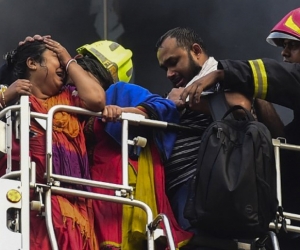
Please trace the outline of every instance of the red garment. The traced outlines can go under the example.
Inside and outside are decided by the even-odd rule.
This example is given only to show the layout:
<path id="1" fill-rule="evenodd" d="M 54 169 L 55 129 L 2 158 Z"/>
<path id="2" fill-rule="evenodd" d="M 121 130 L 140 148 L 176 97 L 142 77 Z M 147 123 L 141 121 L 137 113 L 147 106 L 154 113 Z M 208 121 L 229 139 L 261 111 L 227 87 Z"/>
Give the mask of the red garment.
<path id="1" fill-rule="evenodd" d="M 76 197 L 64 197 L 52 194 L 52 217 L 54 228 L 59 250 L 98 250 L 98 245 L 95 237 L 94 228 L 94 216 L 92 208 L 92 201 L 87 199 Z M 64 112 L 59 112 L 54 115 L 53 122 L 53 163 L 54 173 L 84 178 L 89 178 L 89 169 L 84 137 L 82 127 L 77 117 Z M 46 145 L 45 130 L 32 118 L 30 130 L 35 133 L 30 139 L 30 143 L 29 147 L 31 160 L 36 163 L 36 179 L 37 183 L 45 183 L 44 175 L 46 168 Z M 49 240 L 44 217 L 40 217 L 36 211 L 30 211 L 30 250 L 52 250 Z M 58 95 L 50 98 L 44 101 L 38 99 L 30 95 L 31 108 L 34 112 L 47 113 L 52 106 L 60 104 L 75 106 L 80 106 L 80 100 L 78 96 L 74 96 L 71 89 L 66 88 Z M 19 169 L 19 155 L 20 149 L 19 141 L 13 138 L 12 161 L 14 171 Z M 0 175 L 5 174 L 6 164 L 6 156 L 0 159 Z M 31 199 L 34 199 L 34 195 L 31 191 Z"/>
<path id="2" fill-rule="evenodd" d="M 91 167 L 91 176 L 93 180 L 102 181 L 119 184 L 122 184 L 122 174 L 121 170 L 122 160 L 120 145 L 115 142 L 104 130 L 103 124 L 96 119 L 94 126 L 94 136 L 96 136 L 97 143 L 94 149 L 93 158 L 93 164 Z M 130 222 L 126 222 L 126 218 L 122 218 L 122 205 L 117 203 L 97 200 L 93 202 L 95 217 L 95 229 L 97 238 L 100 245 L 100 249 L 121 249 L 122 243 L 122 236 L 124 228 L 124 223 L 132 223 Z M 165 193 L 164 174 L 164 170 L 156 147 L 152 144 L 151 150 L 155 183 L 155 191 L 157 211 L 159 213 L 164 213 L 169 219 L 176 247 L 182 246 L 191 238 L 192 234 L 184 231 L 180 228 L 176 221 Z M 93 191 L 104 194 L 114 195 L 114 191 L 107 189 L 93 188 Z M 144 166 L 139 166 L 137 161 L 130 160 L 130 163 L 137 173 L 139 168 Z M 134 249 L 141 249 L 138 242 Z"/>

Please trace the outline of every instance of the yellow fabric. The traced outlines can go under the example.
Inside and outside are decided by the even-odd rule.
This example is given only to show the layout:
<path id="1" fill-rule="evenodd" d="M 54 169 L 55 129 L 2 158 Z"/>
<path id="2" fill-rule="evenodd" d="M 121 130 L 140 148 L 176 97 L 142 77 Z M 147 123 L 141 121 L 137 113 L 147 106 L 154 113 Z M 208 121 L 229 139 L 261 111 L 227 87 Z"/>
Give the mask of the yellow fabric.
<path id="1" fill-rule="evenodd" d="M 154 179 L 152 158 L 149 146 L 146 146 L 142 151 L 139 157 L 138 164 L 138 173 L 137 175 L 132 166 L 129 166 L 129 183 L 131 186 L 135 186 L 135 194 L 134 198 L 145 203 L 149 206 L 152 211 L 154 217 L 158 214 L 157 210 L 156 201 Z M 145 211 L 140 208 L 127 205 L 123 205 L 123 209 L 122 232 L 122 250 L 142 249 L 143 240 L 146 240 L 146 235 L 147 215 Z"/>

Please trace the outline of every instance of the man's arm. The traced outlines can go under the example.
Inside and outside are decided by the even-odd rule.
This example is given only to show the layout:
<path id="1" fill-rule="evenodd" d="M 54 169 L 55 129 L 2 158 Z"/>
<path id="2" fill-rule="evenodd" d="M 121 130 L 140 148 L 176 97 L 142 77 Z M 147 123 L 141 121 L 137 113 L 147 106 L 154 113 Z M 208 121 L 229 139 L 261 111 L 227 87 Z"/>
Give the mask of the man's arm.
<path id="1" fill-rule="evenodd" d="M 240 93 L 234 92 L 226 92 L 225 94 L 225 98 L 227 102 L 229 107 L 236 106 L 234 105 L 239 105 L 243 107 L 248 110 L 251 110 L 251 99 Z M 180 97 L 181 93 L 183 92 L 184 88 L 173 88 L 170 92 L 168 96 L 168 99 L 173 101 L 179 111 L 184 110 L 182 109 L 186 108 L 186 103 L 181 100 Z M 208 115 L 210 114 L 210 110 L 208 100 L 206 97 L 202 97 L 200 102 L 192 107 L 192 110 L 200 112 Z"/>
<path id="2" fill-rule="evenodd" d="M 258 121 L 263 123 L 269 130 L 273 138 L 282 137 L 284 137 L 284 125 L 278 114 L 275 109 L 272 103 L 259 99 L 256 98 L 254 101 L 254 111 Z"/>
<path id="3" fill-rule="evenodd" d="M 246 96 L 252 96 L 293 109 L 296 109 L 300 104 L 300 64 L 284 63 L 279 63 L 272 59 L 259 59 L 257 60 L 244 61 L 234 60 L 220 60 L 218 66 L 218 70 L 212 72 L 196 81 L 184 90 L 181 96 L 182 100 L 185 100 L 189 95 L 189 104 L 191 107 L 199 103 L 202 91 L 212 87 L 219 81 L 224 89 L 228 89 L 246 94 Z"/>

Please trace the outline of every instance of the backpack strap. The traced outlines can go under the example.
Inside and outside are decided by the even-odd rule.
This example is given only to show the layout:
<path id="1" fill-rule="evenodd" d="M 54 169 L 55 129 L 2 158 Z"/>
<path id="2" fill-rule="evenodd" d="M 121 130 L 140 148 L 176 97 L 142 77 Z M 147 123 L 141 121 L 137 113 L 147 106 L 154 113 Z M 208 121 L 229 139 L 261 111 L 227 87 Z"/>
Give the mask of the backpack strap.
<path id="1" fill-rule="evenodd" d="M 208 96 L 208 101 L 211 114 L 212 117 L 214 121 L 221 120 L 225 113 L 228 111 L 229 107 L 229 106 L 225 97 L 225 93 L 223 92 L 220 92 L 209 95 Z M 228 115 L 226 119 L 234 119 L 234 118 L 232 113 Z"/>

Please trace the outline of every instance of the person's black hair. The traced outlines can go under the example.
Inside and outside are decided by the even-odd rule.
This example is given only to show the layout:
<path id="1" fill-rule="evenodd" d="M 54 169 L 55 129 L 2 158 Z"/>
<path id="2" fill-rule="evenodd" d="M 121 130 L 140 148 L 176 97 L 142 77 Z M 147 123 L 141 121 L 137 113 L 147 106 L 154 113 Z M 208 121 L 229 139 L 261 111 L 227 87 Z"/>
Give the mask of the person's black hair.
<path id="1" fill-rule="evenodd" d="M 193 29 L 187 27 L 185 28 L 181 27 L 177 27 L 168 31 L 163 35 L 160 37 L 156 44 L 156 50 L 158 50 L 161 46 L 165 39 L 169 37 L 171 38 L 175 38 L 178 46 L 183 47 L 189 50 L 193 49 L 192 48 L 192 45 L 195 43 L 199 44 L 204 52 L 207 53 L 205 44 L 204 43 L 202 39 Z"/>
<path id="2" fill-rule="evenodd" d="M 45 51 L 47 49 L 45 44 L 41 41 L 33 41 L 27 42 L 22 45 L 19 45 L 16 49 L 9 52 L 4 55 L 4 59 L 6 60 L 6 64 L 1 67 L 0 76 L 0 82 L 8 86 L 18 79 L 28 79 L 29 75 L 28 76 L 27 58 L 31 58 L 41 65 L 42 65 L 44 59 L 42 55 Z"/>
<path id="3" fill-rule="evenodd" d="M 85 70 L 91 73 L 99 81 L 104 90 L 106 90 L 108 89 L 110 85 L 114 83 L 113 78 L 110 72 L 104 67 L 102 63 L 100 63 L 97 59 L 92 56 L 88 55 L 87 55 L 80 57 L 76 58 L 78 64 Z"/>
<path id="4" fill-rule="evenodd" d="M 8 70 L 8 66 L 7 63 L 5 63 L 0 66 L 0 83 L 1 85 L 5 85 L 7 86 L 11 84 L 11 73 L 9 69 Z"/>

